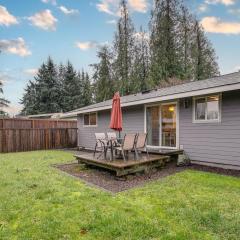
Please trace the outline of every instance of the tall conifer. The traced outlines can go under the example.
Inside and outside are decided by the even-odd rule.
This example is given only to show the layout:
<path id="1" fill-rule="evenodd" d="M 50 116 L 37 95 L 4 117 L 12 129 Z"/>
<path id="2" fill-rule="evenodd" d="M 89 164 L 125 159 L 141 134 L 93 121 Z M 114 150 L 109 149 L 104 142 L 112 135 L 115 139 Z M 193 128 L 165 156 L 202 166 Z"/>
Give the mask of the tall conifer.
<path id="1" fill-rule="evenodd" d="M 151 30 L 150 39 L 151 61 L 150 77 L 156 86 L 162 81 L 169 79 L 167 78 L 178 77 L 180 74 L 179 66 L 178 45 L 178 36 L 177 31 L 178 25 L 179 9 L 180 5 L 178 0 L 155 0 L 155 4 L 152 13 L 152 17 L 150 23 L 150 32 Z"/>
<path id="2" fill-rule="evenodd" d="M 4 116 L 8 114 L 4 111 L 4 108 L 8 107 L 10 102 L 4 98 L 3 93 L 3 85 L 1 81 L 0 82 L 0 116 Z"/>
<path id="3" fill-rule="evenodd" d="M 114 91 L 114 83 L 112 73 L 112 62 L 111 64 L 112 57 L 108 47 L 106 46 L 102 46 L 99 51 L 97 55 L 99 59 L 100 60 L 98 64 L 93 65 L 94 69 L 94 73 L 93 77 L 94 77 L 95 97 L 95 101 L 98 102 L 104 101 L 109 99 L 113 97 Z"/>
<path id="4" fill-rule="evenodd" d="M 149 81 L 149 37 L 147 33 L 140 26 L 140 30 L 135 36 L 135 49 L 133 57 L 134 59 L 133 71 L 131 83 L 131 93 L 135 93 L 146 90 L 150 88 L 151 88 L 151 84 Z"/>
<path id="5" fill-rule="evenodd" d="M 114 77 L 117 82 L 117 88 L 120 92 L 122 96 L 130 93 L 130 89 L 133 66 L 133 58 L 132 58 L 134 51 L 134 32 L 135 34 L 134 26 L 130 17 L 128 9 L 126 0 L 121 0 L 120 9 L 121 15 L 117 24 L 117 31 L 115 35 L 114 45 L 115 53 L 114 73 Z"/>
<path id="6" fill-rule="evenodd" d="M 196 19 L 194 27 L 194 43 L 192 53 L 192 55 L 194 63 L 194 80 L 200 80 L 209 78 L 214 76 L 219 75 L 219 69 L 218 65 L 216 61 L 216 56 L 215 51 L 212 46 L 212 45 L 209 40 L 208 40 L 202 27 Z"/>
<path id="7" fill-rule="evenodd" d="M 80 83 L 81 79 L 78 76 L 72 64 L 68 61 L 65 67 L 65 70 L 63 76 L 63 85 L 62 83 L 63 88 L 62 95 L 63 103 L 62 109 L 64 112 L 79 108 L 83 106 L 82 102 L 81 81 Z M 59 72 L 61 72 L 61 69 L 59 69 Z"/>

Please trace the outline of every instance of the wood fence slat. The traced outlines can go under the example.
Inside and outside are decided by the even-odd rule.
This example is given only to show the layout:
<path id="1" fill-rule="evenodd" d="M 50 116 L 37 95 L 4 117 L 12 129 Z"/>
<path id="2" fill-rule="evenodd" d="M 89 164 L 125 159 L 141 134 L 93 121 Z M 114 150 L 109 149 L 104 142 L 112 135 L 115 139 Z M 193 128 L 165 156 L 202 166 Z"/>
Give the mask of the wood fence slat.
<path id="1" fill-rule="evenodd" d="M 46 129 L 47 128 L 77 128 L 77 121 L 73 121 L 45 119 L 40 119 L 42 120 L 36 119 L 21 119 L 3 118 L 1 119 L 0 120 L 0 129 L 32 129 L 36 128 L 37 129 L 42 128 Z"/>
<path id="2" fill-rule="evenodd" d="M 73 148 L 77 146 L 77 129 L 56 129 L 0 129 L 0 152 L 6 153 L 9 152 L 32 151 L 33 150 L 56 149 L 63 148 Z"/>
<path id="3" fill-rule="evenodd" d="M 68 148 L 72 148 L 77 146 L 77 121 L 47 120 L 40 120 L 18 119 L 0 119 L 0 153 L 14 152 L 27 151 L 40 150 L 51 149 Z"/>

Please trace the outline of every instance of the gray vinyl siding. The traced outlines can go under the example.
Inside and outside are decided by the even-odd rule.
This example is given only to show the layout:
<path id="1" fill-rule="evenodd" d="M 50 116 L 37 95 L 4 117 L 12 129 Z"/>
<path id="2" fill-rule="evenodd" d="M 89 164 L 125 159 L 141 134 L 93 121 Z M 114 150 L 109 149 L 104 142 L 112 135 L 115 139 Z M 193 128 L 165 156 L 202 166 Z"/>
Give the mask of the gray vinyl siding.
<path id="1" fill-rule="evenodd" d="M 112 131 L 109 129 L 110 117 L 110 110 L 108 111 L 101 111 L 97 113 L 98 117 L 97 127 L 84 127 L 83 124 L 83 115 L 79 115 L 78 118 L 78 130 L 79 128 L 78 137 L 78 145 L 79 147 L 83 147 L 91 149 L 93 149 L 95 145 L 95 138 L 94 133 L 107 132 Z M 143 132 L 144 130 L 144 107 L 143 105 L 141 106 L 137 106 L 125 108 L 123 108 L 123 131 L 121 134 L 123 137 L 125 133 L 130 133 Z"/>
<path id="2" fill-rule="evenodd" d="M 193 161 L 199 161 L 214 164 L 213 163 L 240 166 L 240 91 L 234 91 L 230 92 L 222 93 L 221 122 L 217 123 L 193 123 L 193 117 L 192 99 L 190 108 L 184 108 L 183 100 L 180 101 L 179 121 L 180 144 Z"/>

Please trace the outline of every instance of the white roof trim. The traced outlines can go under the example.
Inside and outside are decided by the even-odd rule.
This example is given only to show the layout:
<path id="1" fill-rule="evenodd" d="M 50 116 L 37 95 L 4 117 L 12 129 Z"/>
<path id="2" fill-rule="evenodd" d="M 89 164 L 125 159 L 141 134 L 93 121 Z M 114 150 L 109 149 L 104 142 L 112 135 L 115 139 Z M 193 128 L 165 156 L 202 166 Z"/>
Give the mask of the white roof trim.
<path id="1" fill-rule="evenodd" d="M 238 84 L 232 84 L 216 87 L 205 89 L 198 90 L 180 93 L 163 96 L 155 97 L 147 99 L 140 100 L 123 103 L 122 103 L 121 107 L 125 107 L 137 105 L 151 103 L 164 101 L 178 99 L 187 97 L 191 97 L 215 93 L 219 93 L 229 91 L 236 90 L 240 89 L 240 83 L 236 83 Z M 72 116 L 76 116 L 80 114 L 93 112 L 111 109 L 113 107 L 110 105 L 106 106 L 98 107 L 86 109 L 73 112 L 65 113 L 62 117 Z"/>

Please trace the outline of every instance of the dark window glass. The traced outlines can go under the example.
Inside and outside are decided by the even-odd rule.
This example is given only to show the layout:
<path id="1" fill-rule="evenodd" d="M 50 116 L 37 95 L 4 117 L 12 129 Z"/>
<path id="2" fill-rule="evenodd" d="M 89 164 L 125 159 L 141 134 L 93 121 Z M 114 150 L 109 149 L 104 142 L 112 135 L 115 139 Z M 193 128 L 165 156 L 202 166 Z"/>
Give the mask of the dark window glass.
<path id="1" fill-rule="evenodd" d="M 84 117 L 84 125 L 89 125 L 89 114 L 85 114 Z"/>
<path id="2" fill-rule="evenodd" d="M 217 96 L 210 96 L 212 97 L 207 97 L 207 119 L 210 120 L 215 120 L 219 119 L 219 97 Z"/>
<path id="3" fill-rule="evenodd" d="M 200 99 L 196 99 L 195 104 L 195 119 L 198 120 L 205 120 L 206 108 L 206 102 L 205 98 L 198 98 Z"/>
<path id="4" fill-rule="evenodd" d="M 91 115 L 90 113 L 90 125 L 96 125 L 96 113 L 92 113 Z"/>

